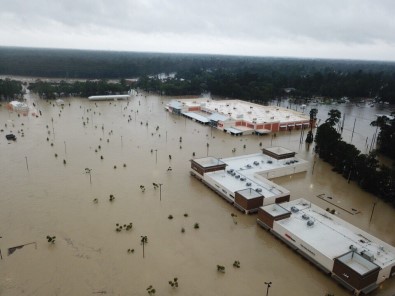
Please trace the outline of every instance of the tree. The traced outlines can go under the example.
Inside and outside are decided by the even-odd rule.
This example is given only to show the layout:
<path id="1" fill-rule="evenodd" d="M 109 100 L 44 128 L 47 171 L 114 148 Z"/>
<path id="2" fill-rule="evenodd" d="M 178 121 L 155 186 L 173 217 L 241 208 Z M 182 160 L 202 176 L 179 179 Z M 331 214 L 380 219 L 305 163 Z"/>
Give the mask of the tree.
<path id="1" fill-rule="evenodd" d="M 325 122 L 332 126 L 334 126 L 338 123 L 339 123 L 341 117 L 341 113 L 340 111 L 335 109 L 331 109 L 328 114 L 329 115 L 329 119 L 328 117 Z"/>
<path id="2" fill-rule="evenodd" d="M 310 131 L 314 130 L 313 129 L 314 122 L 316 121 L 317 117 L 316 118 L 318 111 L 318 109 L 314 108 L 312 108 L 309 113 L 310 117 Z"/>
<path id="3" fill-rule="evenodd" d="M 391 117 L 383 116 L 379 116 L 375 121 L 371 122 L 371 126 L 377 126 L 375 135 L 377 135 L 378 128 L 380 131 L 377 137 L 378 148 L 380 152 L 394 159 L 395 159 L 395 148 L 394 150 L 395 144 L 395 112 L 392 112 Z"/>
<path id="4" fill-rule="evenodd" d="M 322 158 L 326 161 L 330 162 L 331 159 L 334 153 L 334 151 L 338 143 L 341 139 L 340 135 L 330 123 L 326 122 L 320 125 L 317 129 L 316 136 L 315 135 L 316 150 L 319 154 L 320 158 Z"/>

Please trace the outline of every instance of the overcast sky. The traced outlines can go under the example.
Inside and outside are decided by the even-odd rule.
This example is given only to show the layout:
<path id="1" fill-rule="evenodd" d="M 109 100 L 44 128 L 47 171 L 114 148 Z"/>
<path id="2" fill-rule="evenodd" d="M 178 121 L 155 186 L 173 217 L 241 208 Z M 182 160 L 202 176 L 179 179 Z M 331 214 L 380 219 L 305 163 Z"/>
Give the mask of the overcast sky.
<path id="1" fill-rule="evenodd" d="M 395 61 L 395 0 L 219 0 L 51 0 L 0 0 L 0 46 L 16 46 L 137 51 L 222 54 L 268 56 L 388 60 Z"/>

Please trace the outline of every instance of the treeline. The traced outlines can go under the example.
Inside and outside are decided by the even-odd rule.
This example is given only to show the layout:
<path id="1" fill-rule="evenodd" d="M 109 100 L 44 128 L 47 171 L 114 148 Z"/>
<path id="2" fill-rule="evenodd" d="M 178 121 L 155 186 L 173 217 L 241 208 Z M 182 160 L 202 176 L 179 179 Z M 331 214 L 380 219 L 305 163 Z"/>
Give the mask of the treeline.
<path id="1" fill-rule="evenodd" d="M 28 88 L 31 91 L 38 94 L 41 98 L 50 99 L 55 99 L 56 97 L 67 96 L 75 96 L 88 97 L 94 95 L 105 95 L 126 93 L 129 89 L 129 87 L 123 79 L 118 83 L 110 83 L 106 80 L 92 81 L 87 81 L 83 82 L 79 81 L 69 83 L 65 81 L 60 81 L 59 83 L 51 82 L 36 81 L 35 83 L 30 83 Z"/>
<path id="2" fill-rule="evenodd" d="M 354 181 L 363 189 L 378 196 L 385 201 L 390 203 L 395 207 L 395 167 L 390 168 L 380 164 L 376 157 L 376 152 L 373 151 L 368 154 L 361 153 L 354 145 L 347 143 L 341 139 L 340 133 L 336 130 L 335 126 L 339 122 L 341 114 L 338 110 L 331 110 L 329 113 L 329 118 L 317 128 L 315 139 L 315 150 L 318 154 L 320 158 L 329 163 L 333 166 L 333 170 L 343 175 L 344 178 Z M 374 121 L 372 124 L 376 124 Z"/>
<path id="3" fill-rule="evenodd" d="M 23 90 L 22 83 L 19 81 L 7 79 L 3 80 L 4 79 L 0 79 L 0 100 L 10 101 L 16 99 L 20 98 L 23 94 Z"/>
<path id="4" fill-rule="evenodd" d="M 205 92 L 210 92 L 214 95 L 256 101 L 265 101 L 287 95 L 297 98 L 309 98 L 318 96 L 334 98 L 348 97 L 352 99 L 367 98 L 375 98 L 379 101 L 387 101 L 395 104 L 395 73 L 387 73 L 383 72 L 373 73 L 360 70 L 347 73 L 325 72 L 317 72 L 305 75 L 293 75 L 276 71 L 268 73 L 263 69 L 258 69 L 254 72 L 250 70 L 240 69 L 227 70 L 223 69 L 209 70 L 196 69 L 177 73 L 176 77 L 162 80 L 156 77 L 143 77 L 138 81 L 138 86 L 147 91 L 154 91 L 165 95 L 198 94 Z M 284 89 L 292 88 L 291 93 L 285 93 Z"/>
<path id="5" fill-rule="evenodd" d="M 350 73 L 360 70 L 373 73 L 395 73 L 395 63 L 385 62 L 315 59 L 277 58 L 215 55 L 191 54 L 142 53 L 134 52 L 121 52 L 82 50 L 48 49 L 8 47 L 0 47 L 0 75 L 16 75 L 38 77 L 69 78 L 110 79 L 130 78 L 163 73 L 170 73 L 174 72 L 186 74 L 194 69 L 207 70 L 216 70 L 220 69 L 248 71 L 259 74 L 264 73 L 269 76 L 277 72 L 287 76 L 300 76 L 311 75 L 318 72 L 323 73 Z"/>
<path id="6" fill-rule="evenodd" d="M 75 50 L 22 48 L 8 47 L 0 47 L 0 75 L 14 75 L 38 77 L 93 79 L 134 78 L 141 77 L 139 86 L 143 89 L 169 95 L 194 94 L 209 91 L 214 95 L 258 101 L 264 101 L 285 95 L 301 98 L 320 96 L 335 98 L 346 96 L 352 98 L 370 98 L 377 97 L 381 100 L 395 103 L 395 62 L 380 62 L 313 59 L 278 58 L 186 54 L 143 53 Z M 161 73 L 177 73 L 176 78 L 161 80 L 156 76 Z M 284 93 L 284 89 L 292 89 L 292 93 Z"/>

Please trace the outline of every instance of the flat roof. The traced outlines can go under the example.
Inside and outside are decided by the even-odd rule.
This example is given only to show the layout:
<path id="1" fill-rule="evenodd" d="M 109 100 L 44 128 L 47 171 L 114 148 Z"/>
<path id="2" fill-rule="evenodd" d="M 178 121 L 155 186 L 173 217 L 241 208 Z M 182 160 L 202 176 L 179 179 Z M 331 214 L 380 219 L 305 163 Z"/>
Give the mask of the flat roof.
<path id="1" fill-rule="evenodd" d="M 262 153 L 257 153 L 253 154 L 245 155 L 235 157 L 223 158 L 220 161 L 228 165 L 226 171 L 220 171 L 205 173 L 215 181 L 227 188 L 233 192 L 249 188 L 256 190 L 264 196 L 267 197 L 290 194 L 288 190 L 274 183 L 267 179 L 270 172 L 277 169 L 288 167 L 287 162 L 291 159 L 297 160 L 299 164 L 307 163 L 307 161 L 293 157 L 281 160 L 277 160 L 269 156 Z M 232 170 L 236 173 L 233 175 L 228 171 Z M 250 183 L 249 187 L 246 183 Z"/>
<path id="2" fill-rule="evenodd" d="M 242 133 L 242 131 L 233 127 L 228 127 L 230 128 L 226 128 L 225 130 L 231 133 L 238 134 Z"/>
<path id="3" fill-rule="evenodd" d="M 213 113 L 208 117 L 210 120 L 217 121 L 221 121 L 223 122 L 229 119 L 229 117 L 222 114 L 217 113 Z"/>
<path id="4" fill-rule="evenodd" d="M 350 252 L 342 256 L 337 258 L 341 262 L 357 272 L 361 275 L 364 275 L 379 268 L 377 265 L 371 262 L 359 254 L 353 251 L 350 251 Z"/>
<path id="5" fill-rule="evenodd" d="M 204 167 L 209 167 L 217 165 L 222 165 L 225 163 L 220 160 L 214 157 L 206 157 L 204 158 L 194 159 L 192 160 L 201 166 Z"/>
<path id="6" fill-rule="evenodd" d="M 304 199 L 299 199 L 280 204 L 281 206 L 292 213 L 289 218 L 274 222 L 282 226 L 290 233 L 298 237 L 327 257 L 333 259 L 349 252 L 352 245 L 358 253 L 364 252 L 373 256 L 372 262 L 383 268 L 391 265 L 395 263 L 395 248 L 375 237 L 332 214 Z M 307 225 L 308 220 L 315 222 L 311 227 Z M 300 211 L 291 211 L 296 208 Z M 266 206 L 261 208 L 266 210 Z"/>
<path id="7" fill-rule="evenodd" d="M 289 150 L 285 148 L 281 147 L 277 146 L 279 147 L 270 147 L 262 149 L 263 153 L 266 151 L 268 151 L 279 156 L 289 154 L 294 153 L 294 151 Z"/>
<path id="8" fill-rule="evenodd" d="M 98 96 L 91 96 L 87 98 L 90 100 L 98 100 L 115 99 L 125 99 L 130 97 L 130 95 L 100 95 Z"/>
<path id="9" fill-rule="evenodd" d="M 308 115 L 289 109 L 276 106 L 265 106 L 240 100 L 215 100 L 204 98 L 196 98 L 194 99 L 180 99 L 179 102 L 184 103 L 186 107 L 200 107 L 205 111 L 211 113 L 217 113 L 233 119 L 231 120 L 245 120 L 250 122 L 263 123 L 273 123 L 275 122 L 288 123 L 311 120 Z"/>
<path id="10" fill-rule="evenodd" d="M 200 122 L 207 123 L 210 121 L 205 117 L 201 115 L 194 112 L 182 112 L 182 114 L 188 117 L 196 120 Z"/>
<path id="11" fill-rule="evenodd" d="M 181 102 L 175 100 L 171 100 L 173 101 L 170 101 L 167 105 L 172 108 L 179 109 L 181 109 L 183 105 L 182 104 Z"/>
<path id="12" fill-rule="evenodd" d="M 290 213 L 290 212 L 282 207 L 278 204 L 272 204 L 264 207 L 265 211 L 271 215 L 273 217 L 277 217 L 285 214 Z"/>
<path id="13" fill-rule="evenodd" d="M 237 193 L 238 193 L 244 197 L 246 199 L 252 199 L 257 198 L 262 196 L 262 194 L 257 192 L 258 191 L 251 189 L 253 188 L 248 188 L 241 190 L 237 191 Z"/>

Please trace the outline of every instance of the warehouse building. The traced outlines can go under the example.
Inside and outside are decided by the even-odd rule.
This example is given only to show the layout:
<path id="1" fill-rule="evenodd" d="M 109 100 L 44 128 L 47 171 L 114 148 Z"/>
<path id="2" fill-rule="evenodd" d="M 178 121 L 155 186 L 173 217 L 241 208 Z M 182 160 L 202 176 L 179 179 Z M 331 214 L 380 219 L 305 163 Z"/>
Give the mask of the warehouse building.
<path id="1" fill-rule="evenodd" d="M 257 223 L 269 231 L 299 253 L 356 294 L 367 294 L 376 289 L 380 283 L 387 279 L 395 276 L 395 248 L 347 222 L 304 199 L 299 199 L 279 204 L 273 204 L 261 207 L 258 212 Z"/>
<path id="2" fill-rule="evenodd" d="M 196 98 L 194 99 L 183 99 L 170 101 L 166 106 L 166 110 L 174 114 L 181 115 L 205 125 L 209 125 L 234 135 L 258 134 L 259 135 L 275 132 L 297 129 L 305 129 L 310 127 L 310 119 L 308 115 L 289 109 L 276 106 L 265 106 L 244 101 L 238 100 L 213 100 L 205 98 Z"/>
<path id="3" fill-rule="evenodd" d="M 306 171 L 309 162 L 296 158 L 294 152 L 281 147 L 273 147 L 264 149 L 259 153 L 221 159 L 213 157 L 207 157 L 191 160 L 191 174 L 200 180 L 207 186 L 216 192 L 227 201 L 242 211 L 249 213 L 256 212 L 260 206 L 279 202 L 289 201 L 290 195 L 289 191 L 269 180 L 273 178 L 284 176 Z"/>

